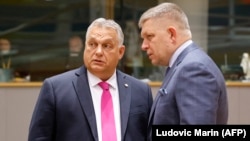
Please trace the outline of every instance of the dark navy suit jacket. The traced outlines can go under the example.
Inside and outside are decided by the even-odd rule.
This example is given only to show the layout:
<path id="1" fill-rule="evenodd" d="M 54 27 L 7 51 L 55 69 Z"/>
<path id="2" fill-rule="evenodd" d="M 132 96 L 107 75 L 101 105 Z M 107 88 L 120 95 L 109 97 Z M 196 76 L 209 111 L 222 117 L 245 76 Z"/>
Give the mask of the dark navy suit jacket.
<path id="1" fill-rule="evenodd" d="M 83 66 L 77 69 L 45 79 L 38 98 L 31 121 L 29 130 L 28 141 L 98 141 L 98 138 L 96 120 L 93 104 L 88 81 L 86 68 Z M 121 135 L 122 141 L 145 141 L 147 137 L 147 127 L 148 119 L 153 98 L 150 87 L 146 84 L 120 71 L 117 71 L 117 79 L 119 91 L 121 122 Z"/>

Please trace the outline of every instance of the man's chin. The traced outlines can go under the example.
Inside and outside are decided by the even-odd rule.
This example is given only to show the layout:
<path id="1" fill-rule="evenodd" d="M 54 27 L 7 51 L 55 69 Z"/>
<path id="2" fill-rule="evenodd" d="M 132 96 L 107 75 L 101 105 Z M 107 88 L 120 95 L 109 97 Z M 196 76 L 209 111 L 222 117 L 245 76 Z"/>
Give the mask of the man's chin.
<path id="1" fill-rule="evenodd" d="M 157 66 L 158 64 L 159 63 L 154 60 L 151 60 L 152 65 Z"/>

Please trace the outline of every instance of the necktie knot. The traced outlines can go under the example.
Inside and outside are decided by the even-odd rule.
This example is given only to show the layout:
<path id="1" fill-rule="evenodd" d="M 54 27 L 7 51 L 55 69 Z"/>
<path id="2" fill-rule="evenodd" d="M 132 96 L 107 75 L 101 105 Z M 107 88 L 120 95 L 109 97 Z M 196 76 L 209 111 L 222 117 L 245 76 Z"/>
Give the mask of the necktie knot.
<path id="1" fill-rule="evenodd" d="M 107 82 L 103 81 L 97 84 L 104 90 L 108 90 L 109 88 L 109 84 Z"/>

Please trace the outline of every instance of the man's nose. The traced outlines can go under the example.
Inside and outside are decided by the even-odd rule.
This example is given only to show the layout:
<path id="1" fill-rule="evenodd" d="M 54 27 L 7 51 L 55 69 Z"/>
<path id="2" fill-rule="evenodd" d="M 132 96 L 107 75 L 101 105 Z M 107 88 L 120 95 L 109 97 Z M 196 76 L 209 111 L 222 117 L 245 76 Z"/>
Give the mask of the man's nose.
<path id="1" fill-rule="evenodd" d="M 147 41 L 143 40 L 141 47 L 141 48 L 143 51 L 147 50 L 149 46 L 148 47 L 148 43 L 145 42 Z"/>
<path id="2" fill-rule="evenodd" d="M 102 53 L 103 51 L 103 49 L 101 45 L 98 45 L 96 49 L 96 53 Z"/>

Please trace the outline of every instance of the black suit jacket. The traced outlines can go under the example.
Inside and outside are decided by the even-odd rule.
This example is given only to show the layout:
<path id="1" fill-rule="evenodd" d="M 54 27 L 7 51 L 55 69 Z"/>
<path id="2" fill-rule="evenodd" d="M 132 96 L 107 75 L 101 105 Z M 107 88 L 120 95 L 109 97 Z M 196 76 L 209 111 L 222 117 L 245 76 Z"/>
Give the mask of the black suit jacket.
<path id="1" fill-rule="evenodd" d="M 98 141 L 97 127 L 94 109 L 88 81 L 86 68 L 84 66 L 77 69 L 45 79 L 44 83 L 41 89 L 34 111 L 30 125 L 30 128 L 28 137 L 28 141 Z M 119 91 L 121 122 L 121 135 L 122 141 L 145 141 L 147 136 L 147 125 L 149 114 L 153 99 L 150 87 L 146 84 L 134 78 L 119 71 L 117 71 L 117 79 Z M 125 84 L 129 86 L 127 88 Z"/>

